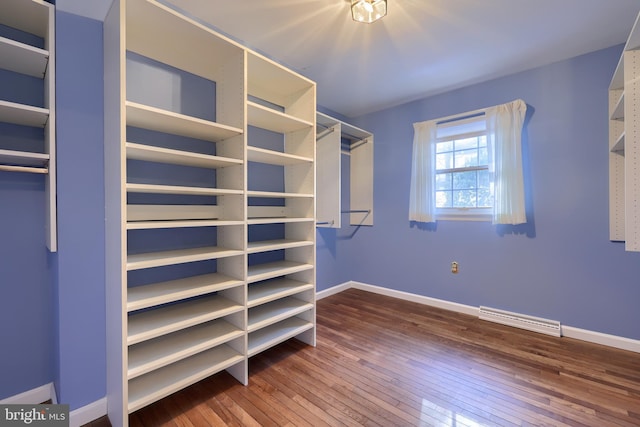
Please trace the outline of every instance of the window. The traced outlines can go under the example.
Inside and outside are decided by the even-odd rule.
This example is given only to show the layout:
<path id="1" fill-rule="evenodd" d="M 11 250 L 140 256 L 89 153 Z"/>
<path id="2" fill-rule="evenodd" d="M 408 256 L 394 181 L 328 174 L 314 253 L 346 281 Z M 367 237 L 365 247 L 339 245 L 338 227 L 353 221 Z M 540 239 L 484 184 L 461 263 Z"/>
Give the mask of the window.
<path id="1" fill-rule="evenodd" d="M 437 124 L 435 148 L 435 191 L 436 215 L 441 219 L 482 219 L 489 220 L 493 203 L 493 187 L 492 176 L 489 170 L 489 158 L 487 142 L 486 116 L 482 114 L 474 117 Z"/>
<path id="2" fill-rule="evenodd" d="M 414 123 L 414 134 L 409 204 L 409 221 L 430 223 L 440 219 L 490 220 L 495 224 L 515 225 L 527 222 L 525 203 L 521 140 L 527 106 L 521 99 L 511 102 L 456 116 Z"/>

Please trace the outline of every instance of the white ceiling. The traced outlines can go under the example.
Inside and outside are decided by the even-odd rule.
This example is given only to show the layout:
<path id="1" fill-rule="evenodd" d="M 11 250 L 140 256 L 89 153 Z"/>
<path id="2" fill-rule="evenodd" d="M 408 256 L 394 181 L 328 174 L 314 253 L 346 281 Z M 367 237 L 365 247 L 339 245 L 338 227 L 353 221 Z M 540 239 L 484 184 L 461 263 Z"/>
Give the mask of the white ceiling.
<path id="1" fill-rule="evenodd" d="M 248 46 L 296 70 L 318 83 L 318 104 L 348 116 L 356 116 L 427 96 L 543 65 L 625 42 L 640 9 L 640 0 L 388 0 L 389 14 L 380 21 L 368 25 L 351 21 L 349 0 L 160 0 L 170 3 Z M 58 0 L 58 3 L 74 2 L 85 3 L 77 0 Z"/>

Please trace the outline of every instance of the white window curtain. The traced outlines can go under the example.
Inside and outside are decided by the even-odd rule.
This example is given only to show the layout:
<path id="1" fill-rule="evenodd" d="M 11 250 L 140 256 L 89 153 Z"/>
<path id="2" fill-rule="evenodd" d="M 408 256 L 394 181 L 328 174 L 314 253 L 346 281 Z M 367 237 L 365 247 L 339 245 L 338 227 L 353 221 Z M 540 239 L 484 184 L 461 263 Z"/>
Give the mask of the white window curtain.
<path id="1" fill-rule="evenodd" d="M 514 225 L 526 222 L 526 218 L 522 161 L 521 136 L 527 106 L 521 99 L 509 103 L 477 111 L 472 113 L 485 113 L 487 122 L 490 169 L 493 174 L 494 188 L 494 206 L 492 220 L 493 224 L 509 224 Z M 409 221 L 436 222 L 435 191 L 435 150 L 438 120 L 422 122 L 414 123 L 414 134 L 410 196 Z"/>
<path id="2" fill-rule="evenodd" d="M 490 168 L 493 174 L 494 188 L 494 204 L 492 220 L 493 224 L 509 224 L 513 225 L 526 223 L 526 217 L 523 173 L 521 139 L 523 125 L 526 112 L 526 104 L 521 99 L 494 107 L 487 108 L 485 112 L 487 121 L 489 157 L 491 161 Z"/>
<path id="3" fill-rule="evenodd" d="M 433 172 L 435 169 L 435 148 L 437 124 L 436 121 L 424 121 L 426 122 L 414 123 L 414 133 L 410 197 L 409 220 L 421 222 L 435 222 L 435 177 Z"/>

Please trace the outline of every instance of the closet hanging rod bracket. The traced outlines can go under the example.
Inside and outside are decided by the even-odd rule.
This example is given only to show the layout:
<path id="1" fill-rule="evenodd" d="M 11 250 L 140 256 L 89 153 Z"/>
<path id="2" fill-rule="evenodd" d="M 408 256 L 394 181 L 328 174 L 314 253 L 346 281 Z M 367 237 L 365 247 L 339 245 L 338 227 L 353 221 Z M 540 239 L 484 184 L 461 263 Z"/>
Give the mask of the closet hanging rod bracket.
<path id="1" fill-rule="evenodd" d="M 321 132 L 316 135 L 316 142 L 322 139 L 335 131 L 335 126 L 333 127 L 327 128 L 327 129 Z"/>

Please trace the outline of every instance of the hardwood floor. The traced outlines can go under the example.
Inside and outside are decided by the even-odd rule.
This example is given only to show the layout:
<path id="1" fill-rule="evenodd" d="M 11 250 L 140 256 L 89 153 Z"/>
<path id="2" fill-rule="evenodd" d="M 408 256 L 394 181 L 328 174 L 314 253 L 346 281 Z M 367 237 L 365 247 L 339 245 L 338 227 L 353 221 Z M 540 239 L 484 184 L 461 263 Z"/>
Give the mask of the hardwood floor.
<path id="1" fill-rule="evenodd" d="M 566 338 L 556 338 L 491 323 L 468 316 L 352 289 L 318 301 L 317 348 L 312 348 L 292 339 L 250 360 L 250 385 L 242 386 L 226 373 L 220 373 L 130 415 L 130 426 L 346 426 L 350 425 L 475 427 L 482 426 L 640 426 L 640 354 L 618 350 Z"/>

